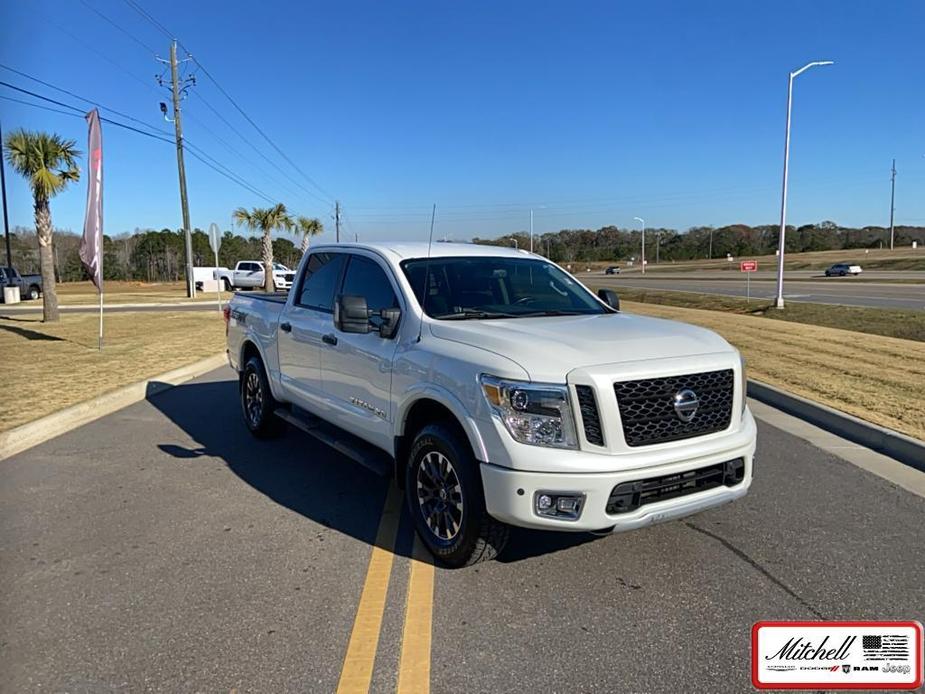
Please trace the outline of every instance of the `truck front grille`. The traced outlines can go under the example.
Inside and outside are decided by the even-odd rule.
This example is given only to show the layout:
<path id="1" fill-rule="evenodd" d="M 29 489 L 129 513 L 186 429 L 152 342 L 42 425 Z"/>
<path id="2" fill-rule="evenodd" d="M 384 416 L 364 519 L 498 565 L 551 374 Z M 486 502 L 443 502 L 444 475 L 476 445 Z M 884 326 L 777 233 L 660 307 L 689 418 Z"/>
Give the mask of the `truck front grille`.
<path id="1" fill-rule="evenodd" d="M 684 439 L 724 430 L 729 426 L 732 410 L 734 375 L 732 369 L 686 375 L 619 382 L 613 384 L 621 418 L 626 445 L 633 447 Z M 685 422 L 675 410 L 674 396 L 684 390 L 692 390 L 699 403 L 693 418 Z"/>
<path id="2" fill-rule="evenodd" d="M 632 512 L 644 505 L 708 490 L 721 486 L 735 486 L 744 480 L 745 464 L 742 458 L 732 460 L 681 473 L 650 478 L 618 484 L 612 490 L 606 508 L 606 514 L 615 515 Z"/>
<path id="3" fill-rule="evenodd" d="M 600 446 L 604 446 L 604 441 L 598 409 L 593 387 L 585 385 L 576 385 L 576 390 L 585 437 L 589 443 Z"/>

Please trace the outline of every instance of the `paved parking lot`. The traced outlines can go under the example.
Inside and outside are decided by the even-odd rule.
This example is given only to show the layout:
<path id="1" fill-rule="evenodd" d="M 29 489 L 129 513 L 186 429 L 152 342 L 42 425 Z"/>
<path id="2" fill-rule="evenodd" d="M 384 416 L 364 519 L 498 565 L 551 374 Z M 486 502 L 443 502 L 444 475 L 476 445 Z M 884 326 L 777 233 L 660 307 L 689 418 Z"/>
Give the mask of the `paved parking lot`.
<path id="1" fill-rule="evenodd" d="M 760 421 L 757 475 L 750 495 L 740 502 L 678 522 L 605 538 L 516 531 L 501 560 L 454 572 L 411 558 L 414 544 L 408 519 L 397 513 L 393 542 L 382 510 L 395 502 L 385 482 L 296 431 L 274 442 L 254 442 L 239 421 L 232 373 L 221 369 L 0 463 L 5 483 L 0 488 L 0 687 L 3 691 L 334 691 L 345 668 L 359 668 L 367 657 L 372 691 L 394 691 L 402 675 L 407 692 L 423 671 L 433 691 L 748 692 L 749 628 L 757 619 L 925 618 L 925 499 Z M 358 607 L 375 609 L 377 593 L 385 599 L 381 619 L 356 630 Z"/>

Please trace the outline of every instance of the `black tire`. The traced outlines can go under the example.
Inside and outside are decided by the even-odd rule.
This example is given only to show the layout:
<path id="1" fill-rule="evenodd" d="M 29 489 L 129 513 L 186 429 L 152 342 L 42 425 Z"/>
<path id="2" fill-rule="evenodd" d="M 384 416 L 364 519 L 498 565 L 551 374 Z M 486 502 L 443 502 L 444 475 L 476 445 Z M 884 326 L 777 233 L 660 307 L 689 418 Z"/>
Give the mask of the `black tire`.
<path id="1" fill-rule="evenodd" d="M 222 278 L 224 289 L 225 291 L 229 293 L 233 291 L 233 288 L 228 278 Z"/>
<path id="2" fill-rule="evenodd" d="M 262 361 L 258 356 L 252 356 L 246 361 L 244 369 L 241 373 L 239 386 L 242 415 L 249 430 L 258 439 L 272 438 L 281 435 L 285 429 L 285 422 L 273 413 L 280 405 L 272 396 Z"/>
<path id="3" fill-rule="evenodd" d="M 845 277 L 847 273 L 843 271 L 839 273 L 840 278 L 841 277 Z"/>
<path id="4" fill-rule="evenodd" d="M 28 296 L 30 300 L 37 300 L 40 296 L 40 291 L 39 287 L 35 285 L 31 285 L 28 292 Z"/>
<path id="5" fill-rule="evenodd" d="M 418 534 L 434 556 L 449 567 L 458 568 L 495 558 L 504 548 L 509 536 L 509 527 L 489 516 L 486 511 L 484 497 L 478 465 L 467 442 L 450 426 L 441 423 L 425 426 L 415 437 L 409 457 L 406 478 L 406 497 L 409 510 Z M 428 487 L 442 487 L 443 493 L 439 497 Z"/>

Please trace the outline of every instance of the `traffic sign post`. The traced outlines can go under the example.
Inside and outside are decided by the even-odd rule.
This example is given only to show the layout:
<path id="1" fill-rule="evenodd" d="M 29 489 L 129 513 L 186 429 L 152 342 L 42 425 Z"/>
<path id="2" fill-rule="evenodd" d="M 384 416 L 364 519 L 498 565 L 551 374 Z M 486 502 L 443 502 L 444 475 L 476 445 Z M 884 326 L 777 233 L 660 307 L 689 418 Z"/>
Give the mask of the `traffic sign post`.
<path id="1" fill-rule="evenodd" d="M 218 268 L 219 264 L 218 255 L 221 243 L 221 233 L 217 223 L 211 223 L 208 234 L 210 246 L 214 253 L 215 261 L 215 267 Z M 221 287 L 220 282 L 216 280 L 216 287 L 218 302 L 218 306 L 220 313 L 222 310 Z M 213 279 L 214 277 L 214 270 L 213 272 Z"/>
<path id="2" fill-rule="evenodd" d="M 757 271 L 758 265 L 756 260 L 745 260 L 740 262 L 740 271 L 745 274 L 746 278 L 747 300 L 750 304 L 750 274 Z"/>

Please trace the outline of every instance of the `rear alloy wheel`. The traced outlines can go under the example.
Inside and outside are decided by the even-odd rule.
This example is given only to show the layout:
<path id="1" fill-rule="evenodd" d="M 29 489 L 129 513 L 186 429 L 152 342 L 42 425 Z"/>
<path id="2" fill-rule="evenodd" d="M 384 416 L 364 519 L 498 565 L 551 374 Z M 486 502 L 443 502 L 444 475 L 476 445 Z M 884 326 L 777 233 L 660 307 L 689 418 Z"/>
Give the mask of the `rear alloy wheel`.
<path id="1" fill-rule="evenodd" d="M 279 435 L 285 430 L 285 423 L 273 413 L 280 404 L 272 396 L 262 362 L 257 356 L 253 356 L 248 359 L 240 378 L 240 392 L 242 411 L 246 425 L 252 434 L 258 438 L 271 438 Z"/>
<path id="2" fill-rule="evenodd" d="M 30 300 L 36 300 L 39 298 L 40 294 L 39 288 L 33 285 L 29 288 L 28 296 Z"/>
<path id="3" fill-rule="evenodd" d="M 489 516 L 486 510 L 478 463 L 473 456 L 467 441 L 451 426 L 442 423 L 425 426 L 416 436 L 410 452 L 408 470 L 405 477 L 407 504 L 418 534 L 434 556 L 450 567 L 461 567 L 492 559 L 500 553 L 508 539 L 509 527 Z"/>

